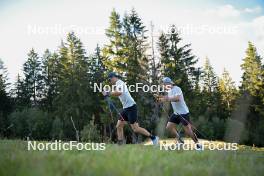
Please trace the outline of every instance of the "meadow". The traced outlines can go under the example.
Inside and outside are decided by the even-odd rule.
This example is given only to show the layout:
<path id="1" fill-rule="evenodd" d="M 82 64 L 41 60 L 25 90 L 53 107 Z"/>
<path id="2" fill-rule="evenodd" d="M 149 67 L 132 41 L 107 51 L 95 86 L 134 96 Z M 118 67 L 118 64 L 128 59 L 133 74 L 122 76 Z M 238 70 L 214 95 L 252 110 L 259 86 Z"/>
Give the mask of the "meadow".
<path id="1" fill-rule="evenodd" d="M 42 176 L 61 175 L 65 176 L 72 175 L 80 176 L 95 175 L 103 175 L 116 176 L 123 175 L 128 176 L 179 175 L 246 175 L 259 175 L 264 172 L 264 150 L 260 148 L 254 148 L 246 146 L 239 146 L 239 150 L 235 151 L 211 151 L 207 150 L 201 151 L 185 151 L 181 150 L 173 151 L 170 150 L 166 151 L 154 146 L 139 144 L 133 144 L 120 146 L 113 144 L 107 144 L 105 151 L 88 151 L 84 150 L 80 151 L 76 150 L 68 151 L 27 151 L 27 141 L 17 140 L 0 140 L 0 176 L 31 176 L 35 175 Z"/>

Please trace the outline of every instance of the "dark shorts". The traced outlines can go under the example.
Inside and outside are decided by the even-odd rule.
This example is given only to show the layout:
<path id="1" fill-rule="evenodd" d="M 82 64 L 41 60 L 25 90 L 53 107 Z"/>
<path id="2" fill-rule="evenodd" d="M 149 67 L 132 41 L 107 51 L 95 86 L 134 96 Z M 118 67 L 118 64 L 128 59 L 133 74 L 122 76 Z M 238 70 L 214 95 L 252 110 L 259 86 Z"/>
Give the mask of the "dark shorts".
<path id="1" fill-rule="evenodd" d="M 131 124 L 134 124 L 137 120 L 137 107 L 135 103 L 133 106 L 126 108 L 125 107 L 121 113 L 121 115 L 123 118 L 123 120 L 120 116 L 119 120 L 127 121 Z"/>
<path id="2" fill-rule="evenodd" d="M 185 114 L 177 115 L 173 113 L 170 117 L 169 119 L 169 123 L 170 122 L 177 124 L 178 124 L 182 123 L 184 126 L 187 126 L 190 121 L 189 117 L 189 113 Z"/>

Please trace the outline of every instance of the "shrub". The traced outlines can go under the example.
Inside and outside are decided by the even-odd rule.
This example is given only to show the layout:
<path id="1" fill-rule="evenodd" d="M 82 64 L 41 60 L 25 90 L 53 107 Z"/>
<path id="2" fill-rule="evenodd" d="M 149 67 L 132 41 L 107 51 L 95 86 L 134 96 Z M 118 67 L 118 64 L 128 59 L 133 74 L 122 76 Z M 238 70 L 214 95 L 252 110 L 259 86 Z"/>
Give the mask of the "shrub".
<path id="1" fill-rule="evenodd" d="M 53 120 L 52 125 L 52 127 L 51 134 L 50 134 L 53 140 L 54 139 L 62 139 L 63 137 L 63 125 L 61 120 L 59 120 L 61 119 L 57 117 Z"/>
<path id="2" fill-rule="evenodd" d="M 11 124 L 14 124 L 14 126 L 12 129 L 13 136 L 21 138 L 30 137 L 37 140 L 50 139 L 51 121 L 52 123 L 51 118 L 48 117 L 48 113 L 44 112 L 43 111 L 36 108 L 28 108 L 30 109 L 25 109 L 22 111 L 16 111 L 12 113 L 11 112 L 10 119 Z"/>
<path id="3" fill-rule="evenodd" d="M 93 124 L 92 120 L 91 122 L 86 125 L 81 132 L 81 140 L 87 142 L 101 142 L 101 138 L 99 130 L 97 129 L 97 125 Z"/>

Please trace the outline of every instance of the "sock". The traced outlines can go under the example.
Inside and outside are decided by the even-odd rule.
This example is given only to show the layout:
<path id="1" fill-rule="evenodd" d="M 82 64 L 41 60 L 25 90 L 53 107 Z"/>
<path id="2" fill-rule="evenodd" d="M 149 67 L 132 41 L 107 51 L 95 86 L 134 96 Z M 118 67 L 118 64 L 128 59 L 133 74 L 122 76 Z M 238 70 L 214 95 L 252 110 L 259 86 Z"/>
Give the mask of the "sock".
<path id="1" fill-rule="evenodd" d="M 152 139 L 150 140 L 154 140 L 156 137 L 153 135 L 151 133 L 149 137 Z"/>

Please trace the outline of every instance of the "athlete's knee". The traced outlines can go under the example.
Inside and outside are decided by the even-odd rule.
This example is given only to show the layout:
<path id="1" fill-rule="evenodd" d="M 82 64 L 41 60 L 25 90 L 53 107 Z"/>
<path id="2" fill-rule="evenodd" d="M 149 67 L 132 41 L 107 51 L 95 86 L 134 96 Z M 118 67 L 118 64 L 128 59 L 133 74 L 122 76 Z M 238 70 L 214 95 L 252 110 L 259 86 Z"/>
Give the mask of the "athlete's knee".
<path id="1" fill-rule="evenodd" d="M 135 133 L 138 133 L 139 132 L 139 128 L 135 127 L 137 128 L 132 128 Z"/>
<path id="2" fill-rule="evenodd" d="M 185 126 L 184 129 L 185 133 L 189 136 L 192 136 L 193 133 L 192 128 L 191 128 L 187 126 Z"/>
<path id="3" fill-rule="evenodd" d="M 192 128 L 190 124 L 189 124 L 185 126 L 184 127 L 185 131 L 189 131 L 187 132 L 192 133 Z"/>
<path id="4" fill-rule="evenodd" d="M 124 125 L 122 122 L 118 122 L 116 125 L 116 128 L 119 129 L 123 129 Z"/>
<path id="5" fill-rule="evenodd" d="M 137 125 L 133 125 L 135 124 L 131 125 L 132 130 L 136 133 L 138 133 L 140 129 L 141 128 Z"/>
<path id="6" fill-rule="evenodd" d="M 170 131 L 173 129 L 173 125 L 169 123 L 166 125 L 166 129 Z"/>

